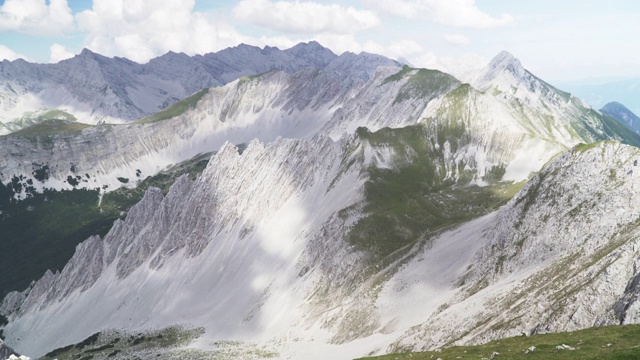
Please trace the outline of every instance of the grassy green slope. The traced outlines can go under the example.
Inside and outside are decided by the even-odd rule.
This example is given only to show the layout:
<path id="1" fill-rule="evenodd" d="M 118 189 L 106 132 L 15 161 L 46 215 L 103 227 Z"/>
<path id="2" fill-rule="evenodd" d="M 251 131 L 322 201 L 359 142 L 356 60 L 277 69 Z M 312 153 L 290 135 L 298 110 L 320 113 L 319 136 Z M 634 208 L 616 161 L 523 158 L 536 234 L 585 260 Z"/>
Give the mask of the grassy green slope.
<path id="1" fill-rule="evenodd" d="M 108 331 L 95 333 L 81 342 L 54 350 L 39 358 L 41 360 L 57 359 L 61 360 L 66 359 L 106 359 L 110 358 L 121 359 L 139 359 L 143 358 L 164 359 L 170 359 L 181 358 L 181 354 L 178 348 L 186 346 L 201 336 L 205 330 L 201 328 L 187 329 L 179 326 L 175 326 L 159 330 L 155 330 L 136 333 L 127 333 L 119 331 Z"/>
<path id="2" fill-rule="evenodd" d="M 368 359 L 390 360 L 409 359 L 415 360 L 440 358 L 444 360 L 453 359 L 470 359 L 479 360 L 483 358 L 488 359 L 495 353 L 500 353 L 492 357 L 496 359 L 515 360 L 522 359 L 533 360 L 537 359 L 552 360 L 593 360 L 597 359 L 624 360 L 640 359 L 640 325 L 617 326 L 597 327 L 573 332 L 569 332 L 516 337 L 496 340 L 483 345 L 471 346 L 456 346 L 436 351 L 415 353 L 393 354 Z M 556 348 L 566 344 L 575 350 Z M 526 351 L 532 347 L 536 348 L 532 351 Z"/>
<path id="3" fill-rule="evenodd" d="M 14 132 L 40 123 L 52 120 L 58 120 L 70 122 L 76 122 L 77 120 L 75 116 L 63 110 L 55 109 L 49 109 L 51 110 L 46 110 L 27 112 L 20 118 L 16 119 L 5 124 L 5 126 L 10 132 Z"/>
<path id="4" fill-rule="evenodd" d="M 632 130 L 628 126 L 616 119 L 606 115 L 601 116 L 603 127 L 603 131 L 611 138 L 619 140 L 620 142 L 638 147 L 640 147 L 640 135 Z"/>
<path id="5" fill-rule="evenodd" d="M 373 262 L 383 259 L 390 261 L 410 248 L 417 242 L 428 238 L 442 230 L 488 213 L 507 202 L 523 185 L 500 181 L 504 172 L 504 168 L 495 168 L 483 178 L 490 185 L 482 187 L 469 184 L 475 174 L 474 170 L 463 163 L 451 164 L 452 174 L 447 174 L 443 147 L 433 140 L 434 135 L 420 125 L 397 129 L 385 128 L 373 133 L 364 128 L 358 130 L 359 137 L 374 148 L 392 148 L 396 158 L 392 169 L 369 166 L 369 179 L 365 184 L 366 203 L 363 210 L 367 215 L 356 223 L 347 237 L 352 244 L 373 254 Z M 464 130 L 449 124 L 436 129 L 439 142 L 447 138 L 454 148 L 464 142 Z"/>
<path id="6" fill-rule="evenodd" d="M 162 110 L 156 113 L 136 121 L 135 123 L 148 123 L 160 121 L 172 118 L 180 115 L 191 109 L 194 109 L 203 96 L 207 94 L 209 89 L 205 88 L 194 94 L 173 104 Z"/>
<path id="7" fill-rule="evenodd" d="M 428 101 L 441 94 L 445 93 L 460 83 L 459 81 L 451 75 L 436 70 L 422 69 L 416 69 L 405 65 L 399 72 L 384 79 L 381 85 L 391 82 L 398 81 L 406 77 L 409 77 L 399 90 L 393 103 L 399 103 L 407 100 L 412 101 L 419 98 L 423 101 Z"/>
<path id="8" fill-rule="evenodd" d="M 31 281 L 42 276 L 47 269 L 61 270 L 73 254 L 76 245 L 93 234 L 104 235 L 111 226 L 118 214 L 101 212 L 97 206 L 98 200 L 98 191 L 78 190 L 61 192 L 49 191 L 39 194 L 35 194 L 23 201 L 10 201 L 7 195 L 8 191 L 4 185 L 0 185 L 0 233 L 2 237 L 0 244 L 0 297 L 13 290 L 22 290 L 28 286 Z"/>
<path id="9" fill-rule="evenodd" d="M 166 193 L 175 180 L 182 174 L 188 174 L 193 179 L 200 174 L 208 162 L 210 154 L 204 154 L 144 180 L 135 188 L 131 189 L 122 188 L 104 195 L 99 207 L 99 190 L 46 191 L 41 194 L 31 191 L 27 199 L 20 201 L 13 200 L 13 184 L 5 185 L 0 184 L 0 285 L 0 299 L 9 291 L 26 289 L 32 280 L 40 278 L 48 269 L 61 270 L 74 253 L 76 245 L 92 235 L 103 235 L 107 233 L 115 219 L 122 217 L 127 210 L 141 199 L 147 189 L 152 186 L 159 187 Z"/>
<path id="10" fill-rule="evenodd" d="M 217 341 L 211 344 L 214 349 L 208 350 L 202 350 L 187 347 L 204 334 L 204 328 L 186 328 L 178 326 L 173 326 L 168 328 L 131 333 L 117 330 L 109 330 L 93 334 L 81 342 L 63 347 L 52 351 L 38 360 L 91 359 L 146 359 L 169 360 L 181 359 L 202 360 L 268 359 L 277 357 L 279 354 L 273 351 L 269 345 L 263 346 L 248 342 L 232 341 Z"/>
<path id="11" fill-rule="evenodd" d="M 47 120 L 28 127 L 4 136 L 40 137 L 43 136 L 50 136 L 78 132 L 86 128 L 91 127 L 91 125 L 73 122 L 66 120 L 59 120 Z"/>

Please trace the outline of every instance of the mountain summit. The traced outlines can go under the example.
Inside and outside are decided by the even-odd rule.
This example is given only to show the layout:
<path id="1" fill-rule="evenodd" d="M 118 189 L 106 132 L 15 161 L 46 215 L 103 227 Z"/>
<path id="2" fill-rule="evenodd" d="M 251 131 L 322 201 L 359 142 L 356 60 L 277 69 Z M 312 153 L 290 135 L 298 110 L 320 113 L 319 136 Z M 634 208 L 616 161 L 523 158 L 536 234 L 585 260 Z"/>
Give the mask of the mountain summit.
<path id="1" fill-rule="evenodd" d="M 495 87 L 501 90 L 510 85 L 524 81 L 528 72 L 524 68 L 519 60 L 510 53 L 506 51 L 502 51 L 494 57 L 487 66 L 484 67 L 476 76 L 472 83 L 478 90 L 485 90 L 490 87 Z"/>
<path id="2" fill-rule="evenodd" d="M 491 60 L 489 64 L 479 72 L 471 82 L 474 87 L 481 91 L 493 90 L 508 94 L 528 103 L 533 104 L 539 102 L 543 98 L 547 101 L 557 102 L 562 101 L 567 102 L 571 97 L 571 95 L 556 88 L 537 77 L 523 67 L 520 61 L 507 51 L 502 51 Z"/>

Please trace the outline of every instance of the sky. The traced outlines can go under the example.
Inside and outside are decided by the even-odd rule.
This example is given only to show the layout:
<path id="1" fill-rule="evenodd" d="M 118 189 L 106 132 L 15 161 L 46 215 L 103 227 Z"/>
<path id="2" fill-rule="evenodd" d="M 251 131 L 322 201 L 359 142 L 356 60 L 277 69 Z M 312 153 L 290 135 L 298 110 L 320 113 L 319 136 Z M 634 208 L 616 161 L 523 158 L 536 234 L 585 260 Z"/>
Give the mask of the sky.
<path id="1" fill-rule="evenodd" d="M 619 79 L 640 76 L 640 0 L 544 0 L 528 1 L 482 0 L 355 0 L 348 1 L 233 0 L 0 0 L 0 59 L 14 60 L 18 58 L 40 63 L 58 62 L 80 53 L 84 47 L 109 57 L 118 56 L 144 63 L 169 51 L 183 52 L 189 55 L 213 52 L 244 43 L 261 47 L 268 45 L 285 49 L 298 43 L 314 40 L 338 54 L 348 51 L 358 53 L 364 51 L 406 61 L 414 66 L 443 70 L 457 75 L 483 66 L 500 51 L 507 50 L 520 60 L 525 67 L 542 79 L 562 81 L 589 79 Z"/>

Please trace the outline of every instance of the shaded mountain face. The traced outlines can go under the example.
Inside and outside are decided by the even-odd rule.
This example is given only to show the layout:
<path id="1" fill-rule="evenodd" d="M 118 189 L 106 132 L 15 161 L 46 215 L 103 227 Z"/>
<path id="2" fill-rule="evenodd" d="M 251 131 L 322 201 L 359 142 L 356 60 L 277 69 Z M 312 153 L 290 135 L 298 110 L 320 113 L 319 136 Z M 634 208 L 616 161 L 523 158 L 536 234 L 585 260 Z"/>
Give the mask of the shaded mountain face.
<path id="1" fill-rule="evenodd" d="M 4 344 L 2 340 L 0 338 L 0 359 L 4 360 L 9 358 L 11 355 L 15 355 L 17 357 L 20 355 L 17 353 L 11 348 Z"/>
<path id="2" fill-rule="evenodd" d="M 20 59 L 12 62 L 6 61 L 0 62 L 0 121 L 4 126 L 0 128 L 0 133 L 14 131 L 42 119 L 41 111 L 60 113 L 49 114 L 49 118 L 62 119 L 72 118 L 84 123 L 119 123 L 128 122 L 156 112 L 204 88 L 224 85 L 242 76 L 253 75 L 276 69 L 293 72 L 306 67 L 322 68 L 337 56 L 315 42 L 300 44 L 288 50 L 267 47 L 263 49 L 246 45 L 241 45 L 215 53 L 192 56 L 170 52 L 141 65 L 123 58 L 108 58 L 85 49 L 79 55 L 55 64 L 32 64 Z"/>
<path id="3" fill-rule="evenodd" d="M 532 282 L 540 291 L 534 301 L 524 302 L 523 284 L 536 274 L 546 274 L 575 256 L 587 263 L 588 271 L 568 272 L 554 283 L 569 284 L 584 277 L 596 279 L 600 251 L 610 254 L 607 239 L 628 238 L 625 230 L 635 217 L 635 148 L 617 143 L 640 144 L 639 136 L 622 125 L 531 74 L 509 53 L 501 53 L 469 85 L 439 71 L 411 68 L 377 55 L 344 53 L 321 68 L 306 67 L 294 72 L 275 70 L 202 91 L 161 112 L 131 124 L 78 127 L 70 121 L 45 122 L 0 139 L 8 154 L 0 163 L 3 186 L 12 202 L 45 190 L 96 189 L 104 195 L 117 188 L 135 186 L 142 177 L 200 153 L 215 152 L 199 178 L 179 178 L 166 195 L 154 188 L 103 236 L 92 236 L 77 246 L 75 254 L 61 272 L 48 272 L 24 292 L 13 292 L 3 299 L 0 314 L 8 315 L 7 338 L 17 349 L 37 356 L 111 328 L 133 331 L 183 324 L 204 329 L 204 344 L 227 339 L 272 346 L 283 357 L 308 355 L 308 346 L 317 346 L 316 357 L 331 351 L 353 357 L 392 350 L 480 341 L 510 334 L 515 329 L 526 332 L 585 327 L 596 316 L 604 322 L 634 318 L 634 292 L 620 287 L 630 279 L 629 271 L 616 273 L 613 295 L 571 322 L 565 320 L 569 310 L 562 301 L 575 300 L 587 307 L 595 298 L 584 286 L 564 295 L 546 281 Z M 553 304 L 538 311 L 540 321 L 525 316 L 539 304 Z M 532 173 L 541 171 L 509 202 Z M 577 145 L 605 139 L 613 140 L 595 145 Z M 629 216 L 611 218 L 618 208 Z M 546 170 L 541 167 L 560 155 Z M 628 261 L 615 265 L 628 269 Z"/>
<path id="4" fill-rule="evenodd" d="M 617 102 L 610 102 L 605 105 L 600 111 L 605 114 L 614 118 L 625 124 L 630 128 L 637 133 L 640 133 L 640 118 L 636 115 L 630 110 L 623 105 Z"/>

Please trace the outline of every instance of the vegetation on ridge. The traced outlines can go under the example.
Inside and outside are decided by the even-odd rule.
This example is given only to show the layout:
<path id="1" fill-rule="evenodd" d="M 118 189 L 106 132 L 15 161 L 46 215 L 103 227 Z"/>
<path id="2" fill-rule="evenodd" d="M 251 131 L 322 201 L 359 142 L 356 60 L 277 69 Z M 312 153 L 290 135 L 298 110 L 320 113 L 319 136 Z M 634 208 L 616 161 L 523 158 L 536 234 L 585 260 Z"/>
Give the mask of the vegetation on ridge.
<path id="1" fill-rule="evenodd" d="M 194 109 L 203 96 L 207 94 L 209 90 L 208 88 L 205 88 L 190 96 L 178 101 L 175 103 L 158 112 L 138 120 L 134 122 L 139 124 L 150 123 L 160 121 L 168 119 L 184 114 L 186 111 Z"/>
<path id="2" fill-rule="evenodd" d="M 455 359 L 470 359 L 477 360 L 490 358 L 494 359 L 515 360 L 522 359 L 533 360 L 537 359 L 552 360 L 631 360 L 640 358 L 640 325 L 626 325 L 622 326 L 613 326 L 597 327 L 571 332 L 540 334 L 529 336 L 520 336 L 496 340 L 482 345 L 466 346 L 455 346 L 435 351 L 413 353 L 393 354 L 366 359 L 387 360 L 409 359 L 416 360 L 440 358 L 444 360 Z"/>
<path id="3" fill-rule="evenodd" d="M 619 120 L 607 115 L 601 114 L 590 108 L 587 113 L 580 119 L 582 120 L 578 125 L 574 125 L 574 128 L 583 139 L 589 139 L 593 138 L 596 141 L 611 139 L 615 139 L 626 144 L 640 147 L 640 135 Z M 598 119 L 602 129 L 594 129 L 592 126 L 593 120 L 589 121 L 590 120 L 587 118 Z"/>
<path id="4" fill-rule="evenodd" d="M 79 132 L 86 128 L 93 127 L 91 125 L 65 120 L 54 119 L 52 120 L 47 120 L 14 132 L 5 136 L 39 137 L 46 137 L 61 134 L 66 134 Z"/>
<path id="5" fill-rule="evenodd" d="M 13 132 L 44 122 L 52 120 L 58 120 L 70 122 L 76 122 L 77 118 L 73 115 L 63 110 L 57 109 L 48 109 L 50 110 L 31 111 L 25 112 L 22 117 L 10 121 L 3 125 L 9 132 Z"/>
<path id="6" fill-rule="evenodd" d="M 0 184 L 0 232 L 4 241 L 0 241 L 0 299 L 10 291 L 21 291 L 27 288 L 33 280 L 41 278 L 48 268 L 53 271 L 61 270 L 74 253 L 76 245 L 93 235 L 104 236 L 110 229 L 115 220 L 124 216 L 130 207 L 142 199 L 145 191 L 150 187 L 160 187 L 165 194 L 178 177 L 187 173 L 191 179 L 195 179 L 205 168 L 211 154 L 202 154 L 143 180 L 134 188 L 121 188 L 103 195 L 100 205 L 100 193 L 97 189 L 93 190 L 76 189 L 69 191 L 44 190 L 41 194 L 31 189 L 26 199 L 17 201 L 13 198 L 15 187 L 22 186 L 19 178 L 6 185 Z M 34 171 L 34 176 L 41 181 L 48 179 L 48 168 L 44 166 Z"/>
<path id="7" fill-rule="evenodd" d="M 177 348 L 187 346 L 205 333 L 203 328 L 188 329 L 180 326 L 173 326 L 164 329 L 133 333 L 129 333 L 113 330 L 95 333 L 81 342 L 56 349 L 39 358 L 40 360 L 59 359 L 138 359 L 143 358 L 166 359 L 180 358 L 173 353 Z"/>
<path id="8" fill-rule="evenodd" d="M 449 91 L 460 83 L 455 77 L 437 70 L 423 69 L 417 69 L 404 65 L 399 72 L 390 76 L 383 80 L 382 85 L 392 82 L 398 81 L 408 76 L 408 79 L 399 90 L 394 100 L 394 104 L 407 100 L 411 100 L 420 99 L 424 101 L 429 101 L 434 98 Z"/>
<path id="9" fill-rule="evenodd" d="M 43 356 L 39 360 L 66 359 L 114 359 L 147 359 L 170 360 L 184 359 L 199 360 L 265 359 L 277 357 L 279 355 L 267 347 L 252 343 L 236 341 L 217 341 L 211 344 L 211 350 L 202 350 L 186 347 L 204 334 L 204 328 L 187 328 L 180 326 L 172 326 L 159 330 L 151 330 L 134 333 L 116 330 L 110 330 L 96 333 L 81 342 L 56 349 Z"/>
<path id="10" fill-rule="evenodd" d="M 521 187 L 523 183 L 502 182 L 504 167 L 495 167 L 489 170 L 483 179 L 489 185 L 481 186 L 470 184 L 476 175 L 475 169 L 462 161 L 456 164 L 447 164 L 444 151 L 444 142 L 448 140 L 453 152 L 464 140 L 464 130 L 451 125 L 438 127 L 436 133 L 438 141 L 423 126 L 413 126 L 397 129 L 385 128 L 373 133 L 364 128 L 358 129 L 358 134 L 370 147 L 391 149 L 394 156 L 393 169 L 372 165 L 368 168 L 369 178 L 364 189 L 366 201 L 364 208 L 365 217 L 359 220 L 350 231 L 347 240 L 358 247 L 374 254 L 374 263 L 393 254 L 401 255 L 403 249 L 408 251 L 413 244 L 426 239 L 447 228 L 491 212 L 509 200 Z"/>
<path id="11" fill-rule="evenodd" d="M 126 211 L 132 206 L 141 200 L 144 194 L 149 187 L 156 187 L 161 189 L 164 194 L 168 193 L 169 189 L 178 178 L 186 173 L 191 180 L 195 180 L 202 172 L 208 163 L 211 153 L 204 153 L 184 162 L 175 165 L 153 176 L 148 177 L 140 182 L 135 188 L 128 188 L 122 187 L 113 191 L 104 194 L 100 207 L 108 212 L 119 212 Z"/>

